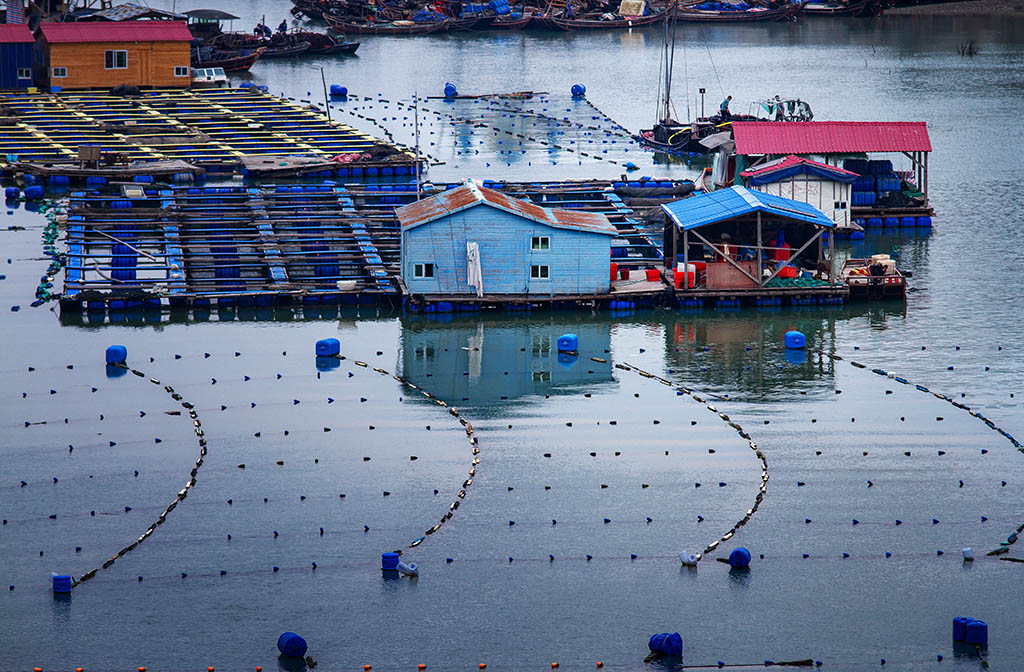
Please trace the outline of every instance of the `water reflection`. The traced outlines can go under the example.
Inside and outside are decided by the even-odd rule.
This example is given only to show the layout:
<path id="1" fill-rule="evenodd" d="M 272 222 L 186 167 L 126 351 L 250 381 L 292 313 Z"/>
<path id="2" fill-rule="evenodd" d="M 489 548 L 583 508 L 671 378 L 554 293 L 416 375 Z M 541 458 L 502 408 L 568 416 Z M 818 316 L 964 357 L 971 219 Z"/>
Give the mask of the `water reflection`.
<path id="1" fill-rule="evenodd" d="M 552 313 L 541 317 L 519 320 L 479 316 L 457 316 L 448 321 L 419 316 L 402 319 L 400 372 L 403 377 L 430 390 L 439 397 L 456 402 L 485 403 L 497 400 L 513 400 L 524 396 L 563 394 L 612 382 L 610 352 L 610 324 L 603 319 L 580 316 L 569 313 Z M 579 338 L 579 354 L 557 352 L 557 339 L 565 333 L 575 333 Z M 605 359 L 596 363 L 591 358 Z"/>

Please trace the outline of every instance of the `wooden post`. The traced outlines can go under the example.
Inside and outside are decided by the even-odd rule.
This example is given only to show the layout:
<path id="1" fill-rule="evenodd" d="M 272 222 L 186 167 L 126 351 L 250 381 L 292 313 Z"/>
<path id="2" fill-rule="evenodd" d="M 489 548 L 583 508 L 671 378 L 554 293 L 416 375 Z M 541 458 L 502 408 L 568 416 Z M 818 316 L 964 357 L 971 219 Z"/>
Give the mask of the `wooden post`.
<path id="1" fill-rule="evenodd" d="M 671 257 L 672 269 L 674 273 L 677 267 L 678 245 L 678 225 L 670 218 L 666 218 L 666 223 L 672 226 L 672 238 Z"/>
<path id="2" fill-rule="evenodd" d="M 763 276 L 763 251 L 762 228 L 762 214 L 760 210 L 758 210 L 757 215 L 757 268 L 759 286 L 763 287 L 764 283 L 761 279 Z"/>
<path id="3" fill-rule="evenodd" d="M 688 272 L 688 232 L 684 230 L 683 239 L 683 257 L 684 261 L 683 272 L 683 285 L 685 289 L 689 289 Z"/>
<path id="4" fill-rule="evenodd" d="M 929 153 L 924 151 L 924 168 L 923 187 L 922 191 L 925 193 L 926 203 L 930 203 L 928 196 L 928 159 Z"/>

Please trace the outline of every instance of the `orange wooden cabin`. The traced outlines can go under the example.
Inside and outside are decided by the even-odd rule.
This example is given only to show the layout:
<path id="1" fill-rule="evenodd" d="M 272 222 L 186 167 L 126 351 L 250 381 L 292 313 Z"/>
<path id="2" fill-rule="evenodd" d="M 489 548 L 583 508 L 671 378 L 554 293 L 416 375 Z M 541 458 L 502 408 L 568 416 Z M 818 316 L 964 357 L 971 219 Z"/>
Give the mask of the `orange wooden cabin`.
<path id="1" fill-rule="evenodd" d="M 148 88 L 187 88 L 190 84 L 190 45 L 192 37 L 184 21 L 125 21 L 108 22 L 42 23 L 39 30 L 40 59 L 45 68 L 45 78 L 52 90 L 108 88 L 126 85 Z"/>

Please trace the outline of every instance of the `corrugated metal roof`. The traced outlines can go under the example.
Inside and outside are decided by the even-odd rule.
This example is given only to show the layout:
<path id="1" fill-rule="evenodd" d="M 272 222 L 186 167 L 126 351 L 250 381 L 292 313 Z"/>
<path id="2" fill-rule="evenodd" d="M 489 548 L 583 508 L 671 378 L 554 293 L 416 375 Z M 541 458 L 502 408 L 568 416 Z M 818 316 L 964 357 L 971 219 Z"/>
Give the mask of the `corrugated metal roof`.
<path id="1" fill-rule="evenodd" d="M 513 198 L 494 190 L 478 186 L 471 181 L 464 185 L 399 208 L 395 211 L 403 229 L 410 229 L 451 214 L 484 204 L 551 227 L 612 235 L 619 233 L 604 214 L 544 208 L 528 201 Z"/>
<path id="2" fill-rule="evenodd" d="M 102 22 L 42 23 L 39 29 L 48 43 L 78 43 L 89 42 L 102 43 L 117 42 L 192 41 L 192 36 L 184 21 L 161 21 L 145 20 L 141 21 Z"/>
<path id="3" fill-rule="evenodd" d="M 809 223 L 832 229 L 835 223 L 815 207 L 806 203 L 748 189 L 741 186 L 734 186 L 727 189 L 696 195 L 668 204 L 662 205 L 662 209 L 673 222 L 683 230 L 689 230 L 725 221 L 760 211 L 773 216 L 789 220 Z"/>
<path id="4" fill-rule="evenodd" d="M 132 3 L 119 4 L 105 9 L 97 11 L 89 15 L 89 19 L 102 19 L 110 21 L 119 21 L 132 20 L 141 17 L 158 17 L 162 19 L 171 18 L 175 18 L 184 19 L 184 15 L 168 11 Z"/>
<path id="5" fill-rule="evenodd" d="M 32 43 L 35 41 L 33 36 L 27 25 L 23 24 L 5 24 L 0 24 L 0 43 Z"/>
<path id="6" fill-rule="evenodd" d="M 805 174 L 845 183 L 851 183 L 856 180 L 859 174 L 809 159 L 793 155 L 775 160 L 740 173 L 741 177 L 746 178 L 752 186 L 775 182 L 792 176 Z"/>
<path id="7" fill-rule="evenodd" d="M 227 12 L 215 9 L 194 9 L 185 12 L 186 15 L 193 18 L 208 20 L 234 20 L 240 18 Z"/>
<path id="8" fill-rule="evenodd" d="M 925 122 L 841 122 L 734 122 L 733 131 L 737 153 L 742 155 L 763 154 L 813 154 L 928 151 L 932 149 Z"/>

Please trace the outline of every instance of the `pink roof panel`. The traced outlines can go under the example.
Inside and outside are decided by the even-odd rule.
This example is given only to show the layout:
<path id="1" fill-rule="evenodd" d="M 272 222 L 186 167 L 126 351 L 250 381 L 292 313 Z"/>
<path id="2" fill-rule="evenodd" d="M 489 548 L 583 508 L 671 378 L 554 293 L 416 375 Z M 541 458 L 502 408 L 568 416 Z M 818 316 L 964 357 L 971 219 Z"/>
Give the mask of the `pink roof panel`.
<path id="1" fill-rule="evenodd" d="M 4 23 L 0 25 L 0 43 L 32 43 L 35 41 L 33 36 L 26 24 L 8 24 Z"/>
<path id="2" fill-rule="evenodd" d="M 932 151 L 925 122 L 839 122 L 733 122 L 733 133 L 737 153 L 743 155 L 774 154 L 817 154 Z"/>
<path id="3" fill-rule="evenodd" d="M 50 43 L 87 43 L 176 41 L 191 42 L 192 36 L 184 21 L 143 20 L 142 21 L 96 22 L 42 23 L 40 29 L 45 40 Z"/>

